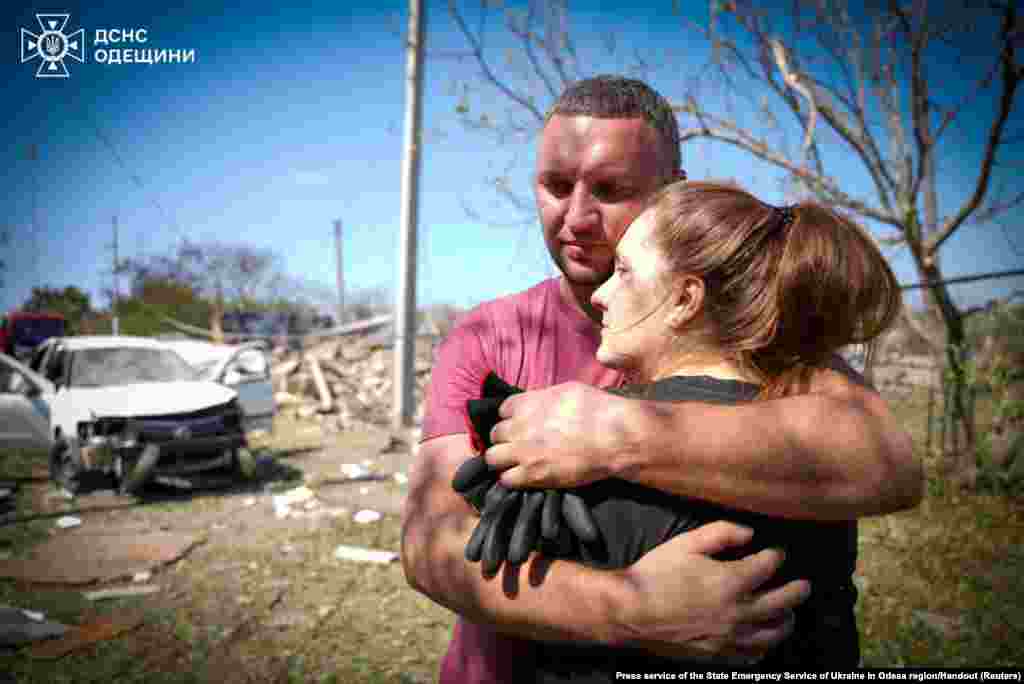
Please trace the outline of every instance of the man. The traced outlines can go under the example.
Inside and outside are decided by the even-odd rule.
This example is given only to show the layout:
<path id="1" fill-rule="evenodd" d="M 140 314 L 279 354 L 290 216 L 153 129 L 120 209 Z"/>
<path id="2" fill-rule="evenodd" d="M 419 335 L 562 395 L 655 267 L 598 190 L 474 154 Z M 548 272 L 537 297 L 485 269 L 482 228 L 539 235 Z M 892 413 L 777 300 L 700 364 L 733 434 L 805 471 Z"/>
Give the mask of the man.
<path id="1" fill-rule="evenodd" d="M 403 523 L 403 563 L 410 585 L 461 615 L 441 671 L 441 682 L 517 681 L 516 666 L 529 667 L 528 650 L 514 636 L 543 640 L 579 640 L 638 646 L 666 655 L 756 658 L 781 641 L 792 629 L 791 610 L 808 596 L 809 585 L 799 580 L 770 591 L 757 590 L 781 565 L 781 553 L 770 550 L 733 562 L 716 562 L 711 555 L 749 540 L 749 530 L 720 522 L 670 540 L 624 571 L 605 571 L 534 556 L 518 568 L 506 568 L 499 582 L 486 578 L 462 554 L 476 520 L 473 511 L 450 487 L 452 473 L 470 454 L 462 414 L 466 399 L 477 398 L 482 380 L 491 369 L 512 384 L 534 390 L 505 401 L 487 458 L 509 486 L 564 486 L 614 476 L 673 492 L 765 513 L 820 519 L 847 519 L 914 506 L 921 496 L 921 473 L 908 437 L 894 422 L 878 395 L 832 371 L 820 371 L 809 395 L 736 407 L 650 402 L 616 398 L 594 388 L 620 379 L 593 359 L 600 340 L 600 313 L 590 305 L 591 294 L 611 275 L 614 246 L 654 190 L 682 177 L 677 123 L 668 103 L 644 84 L 626 78 L 600 77 L 573 84 L 560 98 L 546 121 L 538 151 L 535 191 L 546 244 L 562 275 L 521 293 L 480 305 L 463 320 L 440 348 L 429 391 L 419 460 L 412 474 Z"/>

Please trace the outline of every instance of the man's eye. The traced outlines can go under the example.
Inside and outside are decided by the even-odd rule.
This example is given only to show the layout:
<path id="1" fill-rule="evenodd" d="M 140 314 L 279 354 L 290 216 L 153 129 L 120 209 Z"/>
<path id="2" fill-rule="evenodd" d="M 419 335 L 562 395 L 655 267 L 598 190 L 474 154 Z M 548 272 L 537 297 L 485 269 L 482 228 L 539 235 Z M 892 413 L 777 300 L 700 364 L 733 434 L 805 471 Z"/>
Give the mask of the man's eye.
<path id="1" fill-rule="evenodd" d="M 617 201 L 627 198 L 630 194 L 629 189 L 623 186 L 612 184 L 599 184 L 594 187 L 593 193 L 596 198 L 603 201 Z"/>
<path id="2" fill-rule="evenodd" d="M 556 197 L 564 197 L 570 194 L 572 190 L 572 184 L 566 181 L 556 179 L 552 179 L 545 182 L 545 187 L 550 193 Z"/>

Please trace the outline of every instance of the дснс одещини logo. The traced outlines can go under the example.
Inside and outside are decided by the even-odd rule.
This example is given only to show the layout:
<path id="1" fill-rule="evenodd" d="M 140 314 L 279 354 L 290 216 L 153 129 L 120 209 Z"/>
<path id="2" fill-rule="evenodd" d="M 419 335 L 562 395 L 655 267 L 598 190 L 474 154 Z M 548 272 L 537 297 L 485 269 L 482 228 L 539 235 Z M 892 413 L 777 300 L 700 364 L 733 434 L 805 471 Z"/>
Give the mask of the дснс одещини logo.
<path id="1" fill-rule="evenodd" d="M 20 32 L 21 38 L 21 63 L 38 58 L 41 60 L 36 74 L 36 78 L 69 78 L 69 73 L 64 63 L 65 56 L 84 63 L 84 32 L 81 28 L 68 36 L 63 32 L 71 14 L 35 14 L 43 33 L 37 35 L 23 28 Z"/>

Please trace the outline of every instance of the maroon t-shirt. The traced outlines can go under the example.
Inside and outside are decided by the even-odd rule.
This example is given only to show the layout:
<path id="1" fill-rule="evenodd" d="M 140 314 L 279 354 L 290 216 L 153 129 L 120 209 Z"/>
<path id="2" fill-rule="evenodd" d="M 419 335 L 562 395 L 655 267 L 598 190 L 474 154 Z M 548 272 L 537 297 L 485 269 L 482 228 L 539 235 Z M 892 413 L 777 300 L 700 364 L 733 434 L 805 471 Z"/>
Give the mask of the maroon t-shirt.
<path id="1" fill-rule="evenodd" d="M 621 380 L 620 374 L 599 364 L 594 357 L 600 342 L 600 327 L 567 302 L 560 291 L 560 278 L 551 278 L 523 292 L 481 304 L 460 320 L 438 349 L 427 394 L 422 436 L 422 441 L 445 435 L 466 433 L 465 412 L 466 400 L 479 398 L 484 377 L 492 370 L 509 383 L 528 390 L 543 388 L 573 380 L 604 387 L 617 386 Z M 493 628 L 459 618 L 440 669 L 439 684 L 475 684 L 522 681 L 517 673 L 532 667 L 532 642 L 497 633 Z M 467 435 L 467 457 L 471 451 Z"/>

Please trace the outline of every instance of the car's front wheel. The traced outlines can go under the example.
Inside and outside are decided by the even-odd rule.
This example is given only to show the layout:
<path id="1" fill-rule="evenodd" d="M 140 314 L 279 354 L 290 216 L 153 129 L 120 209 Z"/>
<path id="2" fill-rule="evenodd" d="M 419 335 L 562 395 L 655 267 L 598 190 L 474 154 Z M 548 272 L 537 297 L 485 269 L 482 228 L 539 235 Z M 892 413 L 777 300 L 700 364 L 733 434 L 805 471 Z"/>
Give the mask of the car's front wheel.
<path id="1" fill-rule="evenodd" d="M 254 478 L 256 473 L 256 463 L 255 456 L 249 448 L 243 446 L 232 450 L 231 465 L 232 474 L 235 478 L 245 480 L 250 480 Z"/>
<path id="2" fill-rule="evenodd" d="M 77 494 L 81 486 L 80 478 L 84 468 L 82 461 L 80 448 L 77 443 L 61 437 L 53 446 L 50 453 L 50 477 L 57 489 L 63 489 L 72 494 Z"/>
<path id="3" fill-rule="evenodd" d="M 151 478 L 152 472 L 159 458 L 159 448 L 151 445 L 144 449 L 140 455 L 129 455 L 122 453 L 117 454 L 114 459 L 114 477 L 118 493 L 125 495 L 137 495 Z"/>

